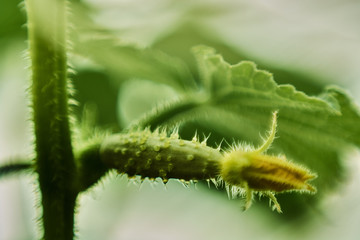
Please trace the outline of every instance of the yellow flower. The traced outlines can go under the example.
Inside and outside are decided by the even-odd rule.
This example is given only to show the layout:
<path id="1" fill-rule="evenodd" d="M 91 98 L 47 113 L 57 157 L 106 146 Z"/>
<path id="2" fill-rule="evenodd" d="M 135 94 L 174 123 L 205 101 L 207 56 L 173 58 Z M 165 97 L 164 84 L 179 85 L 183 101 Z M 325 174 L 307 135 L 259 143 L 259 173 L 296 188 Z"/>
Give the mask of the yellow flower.
<path id="1" fill-rule="evenodd" d="M 228 192 L 233 195 L 241 194 L 241 189 L 245 190 L 246 199 L 245 210 L 251 206 L 253 191 L 267 196 L 272 200 L 277 211 L 281 213 L 281 208 L 273 194 L 286 191 L 298 191 L 312 193 L 316 193 L 316 188 L 306 181 L 316 178 L 316 174 L 314 174 L 304 167 L 289 161 L 283 156 L 277 156 L 267 155 L 263 153 L 270 147 L 275 137 L 276 127 L 277 112 L 274 112 L 271 130 L 268 138 L 260 148 L 256 149 L 249 147 L 238 147 L 231 151 L 225 154 L 221 164 L 221 171 L 220 176 L 227 186 Z"/>

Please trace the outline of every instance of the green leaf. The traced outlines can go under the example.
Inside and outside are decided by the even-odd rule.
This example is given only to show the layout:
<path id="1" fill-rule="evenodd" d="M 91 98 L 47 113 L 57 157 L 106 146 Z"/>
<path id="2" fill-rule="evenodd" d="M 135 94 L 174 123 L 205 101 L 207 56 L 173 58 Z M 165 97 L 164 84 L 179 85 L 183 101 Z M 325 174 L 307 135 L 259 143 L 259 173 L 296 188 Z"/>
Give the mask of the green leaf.
<path id="1" fill-rule="evenodd" d="M 231 75 L 229 64 L 224 61 L 221 55 L 216 54 L 214 49 L 203 46 L 201 46 L 192 49 L 198 64 L 200 80 L 201 80 L 204 88 L 211 94 L 216 94 L 231 84 Z"/>
<path id="2" fill-rule="evenodd" d="M 203 46 L 193 49 L 199 66 L 201 81 L 206 93 L 195 93 L 190 96 L 183 96 L 182 100 L 158 108 L 139 122 L 141 126 L 151 125 L 153 127 L 164 125 L 171 126 L 180 121 L 189 121 L 197 124 L 199 133 L 202 128 L 224 138 L 229 142 L 245 141 L 256 146 L 261 142 L 261 137 L 268 131 L 272 112 L 278 109 L 279 113 L 277 138 L 271 150 L 275 154 L 285 154 L 289 158 L 301 163 L 318 173 L 318 179 L 314 182 L 318 187 L 319 193 L 323 193 L 326 189 L 333 188 L 342 177 L 342 163 L 339 158 L 339 154 L 348 145 L 360 146 L 360 115 L 358 109 L 346 93 L 338 87 L 328 87 L 320 96 L 308 96 L 304 93 L 296 90 L 292 85 L 277 85 L 270 73 L 257 69 L 254 63 L 246 61 L 233 65 L 226 63 L 220 55 L 216 54 L 214 49 Z M 215 141 L 220 142 L 221 138 Z"/>

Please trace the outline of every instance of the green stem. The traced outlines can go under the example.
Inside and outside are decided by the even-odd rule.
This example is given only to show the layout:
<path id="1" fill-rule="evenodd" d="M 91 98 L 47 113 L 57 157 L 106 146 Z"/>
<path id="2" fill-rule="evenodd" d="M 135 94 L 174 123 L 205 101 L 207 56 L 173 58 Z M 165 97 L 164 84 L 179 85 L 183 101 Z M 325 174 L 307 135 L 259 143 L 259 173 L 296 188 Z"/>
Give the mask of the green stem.
<path id="1" fill-rule="evenodd" d="M 197 99 L 193 98 L 192 99 L 180 101 L 175 103 L 166 105 L 162 107 L 154 109 L 153 111 L 147 114 L 142 118 L 130 127 L 143 129 L 149 126 L 151 130 L 153 130 L 160 126 L 167 124 L 169 125 L 178 123 L 184 120 L 182 116 L 191 111 L 193 111 L 200 107 L 200 106 L 206 102 L 201 100 L 202 98 Z"/>
<path id="2" fill-rule="evenodd" d="M 73 186 L 76 172 L 71 142 L 71 135 L 69 123 L 67 81 L 66 33 L 66 0 L 27 0 L 28 24 L 31 63 L 32 69 L 32 95 L 33 117 L 36 140 L 36 170 L 39 176 L 39 181 L 42 199 L 43 215 L 44 239 L 67 240 L 73 239 L 74 210 L 77 193 Z"/>
<path id="3" fill-rule="evenodd" d="M 26 162 L 20 163 L 22 162 L 19 162 L 15 163 L 11 163 L 1 166 L 0 167 L 0 178 L 12 174 L 22 172 L 26 170 L 30 170 L 32 167 L 33 166 L 29 163 L 24 163 Z"/>

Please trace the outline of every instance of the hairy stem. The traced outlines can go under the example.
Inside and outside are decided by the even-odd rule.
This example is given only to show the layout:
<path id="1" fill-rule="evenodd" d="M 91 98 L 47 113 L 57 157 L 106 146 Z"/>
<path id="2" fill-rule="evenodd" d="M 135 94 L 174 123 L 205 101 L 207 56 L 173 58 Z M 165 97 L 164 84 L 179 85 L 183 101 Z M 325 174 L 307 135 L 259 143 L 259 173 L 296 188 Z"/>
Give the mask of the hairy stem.
<path id="1" fill-rule="evenodd" d="M 17 162 L 19 163 L 11 163 L 1 166 L 0 167 L 0 178 L 12 174 L 22 172 L 26 170 L 27 170 L 31 169 L 32 165 L 29 163 L 22 162 L 24 163 Z"/>
<path id="2" fill-rule="evenodd" d="M 77 193 L 74 187 L 75 165 L 71 142 L 71 136 L 69 124 L 67 83 L 66 31 L 66 0 L 27 0 L 28 26 L 32 75 L 32 97 L 33 117 L 36 140 L 36 170 L 38 174 L 41 193 L 43 210 L 44 239 L 55 239 L 68 240 L 73 239 L 74 210 Z"/>
<path id="3" fill-rule="evenodd" d="M 153 130 L 160 126 L 175 124 L 181 122 L 178 120 L 184 120 L 181 116 L 200 107 L 204 102 L 199 99 L 192 99 L 181 101 L 158 108 L 154 110 L 146 115 L 133 125 L 133 127 L 142 129 L 149 126 L 151 130 Z"/>

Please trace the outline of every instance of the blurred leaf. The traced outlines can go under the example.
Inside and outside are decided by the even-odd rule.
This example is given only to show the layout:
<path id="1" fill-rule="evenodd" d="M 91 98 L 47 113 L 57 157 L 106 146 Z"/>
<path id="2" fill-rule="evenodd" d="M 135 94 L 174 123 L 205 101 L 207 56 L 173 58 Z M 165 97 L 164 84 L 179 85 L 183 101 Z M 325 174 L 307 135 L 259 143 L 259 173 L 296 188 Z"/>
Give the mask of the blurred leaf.
<path id="1" fill-rule="evenodd" d="M 122 43 L 108 33 L 92 33 L 92 36 L 99 36 L 97 37 L 85 38 L 75 43 L 76 45 L 75 49 L 82 55 L 89 58 L 107 70 L 114 74 L 114 78 L 119 82 L 135 78 L 151 80 L 160 83 L 169 85 L 182 92 L 189 89 L 196 87 L 195 82 L 187 66 L 180 60 L 169 56 L 160 51 L 151 49 L 142 49 L 137 47 Z"/>
<path id="2" fill-rule="evenodd" d="M 143 113 L 148 111 L 156 107 L 160 103 L 176 100 L 178 96 L 177 92 L 172 88 L 167 85 L 161 84 L 147 80 L 132 80 L 122 85 L 119 91 L 118 96 L 118 118 L 120 126 L 126 127 L 133 123 L 133 121 L 141 117 Z"/>
<path id="3" fill-rule="evenodd" d="M 15 1 L 2 1 L 1 3 L 0 14 L 0 32 L 1 40 L 12 37 L 19 36 L 25 37 L 26 32 L 24 28 L 22 28 L 22 26 L 25 22 L 25 14 L 22 14 L 19 10 L 19 4 L 23 1 L 17 0 L 13 0 Z"/>
<path id="4" fill-rule="evenodd" d="M 223 136 L 226 140 L 244 140 L 255 145 L 261 142 L 259 134 L 264 135 L 269 128 L 271 113 L 279 109 L 278 131 L 277 135 L 279 139 L 275 141 L 272 152 L 286 155 L 291 159 L 304 163 L 320 176 L 315 183 L 318 187 L 321 194 L 328 187 L 333 187 L 342 177 L 342 165 L 338 158 L 338 153 L 346 146 L 350 144 L 360 145 L 360 115 L 357 109 L 344 91 L 336 87 L 328 87 L 324 93 L 316 97 L 311 97 L 296 90 L 292 85 L 276 85 L 270 73 L 257 69 L 254 63 L 245 61 L 235 65 L 231 65 L 224 61 L 212 48 L 201 46 L 194 49 L 200 72 L 201 82 L 205 89 L 205 93 L 199 92 L 158 108 L 144 118 L 138 123 L 142 126 L 151 125 L 153 128 L 160 125 L 173 125 L 182 121 L 192 121 L 202 128 Z"/>
<path id="5" fill-rule="evenodd" d="M 102 127 L 112 127 L 117 126 L 116 109 L 117 89 L 113 87 L 111 80 L 108 75 L 100 71 L 97 71 L 93 69 L 81 69 L 73 78 L 73 85 L 77 91 L 75 95 L 76 99 L 79 103 L 78 106 L 74 112 L 77 114 L 76 118 L 81 120 L 84 109 L 86 109 L 86 106 L 92 108 L 94 112 L 94 120 L 96 124 Z"/>
<path id="6" fill-rule="evenodd" d="M 250 60 L 256 62 L 260 69 L 265 69 L 272 73 L 277 83 L 286 83 L 294 85 L 297 89 L 313 95 L 321 92 L 324 86 L 324 81 L 313 75 L 311 76 L 303 72 L 299 72 L 293 68 L 289 67 L 285 69 L 280 67 L 273 62 L 267 62 L 260 58 L 252 55 L 252 54 L 230 46 L 222 39 L 212 31 L 202 25 L 195 22 L 186 22 L 179 26 L 166 35 L 159 38 L 157 40 L 152 46 L 154 48 L 162 51 L 171 56 L 175 56 L 186 62 L 193 75 L 197 78 L 198 72 L 195 60 L 189 49 L 199 44 L 211 46 L 219 53 L 231 64 L 237 63 L 241 60 Z"/>

